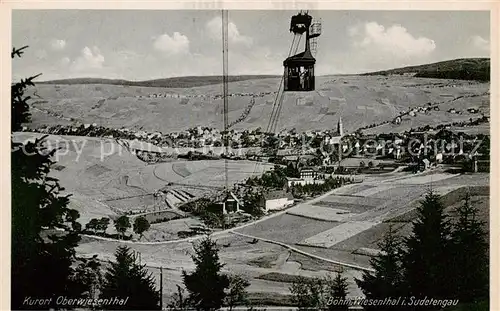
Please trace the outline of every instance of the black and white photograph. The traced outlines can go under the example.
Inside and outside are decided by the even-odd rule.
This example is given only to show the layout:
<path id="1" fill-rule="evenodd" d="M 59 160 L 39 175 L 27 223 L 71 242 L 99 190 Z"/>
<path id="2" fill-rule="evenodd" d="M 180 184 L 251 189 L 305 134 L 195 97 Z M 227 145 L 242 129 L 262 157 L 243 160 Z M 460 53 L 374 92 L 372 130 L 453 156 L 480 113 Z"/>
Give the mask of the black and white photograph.
<path id="1" fill-rule="evenodd" d="M 491 10 L 417 10 L 323 9 L 298 5 L 296 9 L 73 9 L 12 9 L 10 43 L 1 51 L 11 54 L 10 208 L 10 309 L 15 310 L 254 310 L 325 310 L 414 311 L 418 310 L 473 311 L 490 310 L 490 169 L 492 52 L 495 43 Z"/>

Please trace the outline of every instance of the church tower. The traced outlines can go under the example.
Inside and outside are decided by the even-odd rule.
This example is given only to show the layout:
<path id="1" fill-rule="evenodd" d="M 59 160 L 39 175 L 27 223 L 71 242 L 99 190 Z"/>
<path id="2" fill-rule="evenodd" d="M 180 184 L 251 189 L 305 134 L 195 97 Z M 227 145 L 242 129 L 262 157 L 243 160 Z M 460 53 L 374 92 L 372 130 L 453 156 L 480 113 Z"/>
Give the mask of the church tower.
<path id="1" fill-rule="evenodd" d="M 343 129 L 343 125 L 341 116 L 339 116 L 339 118 L 337 126 L 337 134 L 339 138 L 338 149 L 338 156 L 339 166 L 342 160 L 342 152 L 343 152 L 341 140 L 344 134 Z"/>
<path id="2" fill-rule="evenodd" d="M 343 137 L 343 125 L 341 116 L 340 115 L 339 120 L 337 126 L 337 131 L 339 136 L 342 137 Z"/>

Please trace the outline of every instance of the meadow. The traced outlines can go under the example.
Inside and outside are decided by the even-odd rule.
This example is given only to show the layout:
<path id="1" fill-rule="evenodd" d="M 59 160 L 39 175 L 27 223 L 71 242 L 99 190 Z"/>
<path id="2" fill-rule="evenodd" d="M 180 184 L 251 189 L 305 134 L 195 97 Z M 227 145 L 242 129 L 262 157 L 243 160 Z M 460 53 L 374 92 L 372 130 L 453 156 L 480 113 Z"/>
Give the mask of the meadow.
<path id="1" fill-rule="evenodd" d="M 180 191 L 191 199 L 208 195 L 225 186 L 225 160 L 208 160 L 194 161 L 178 160 L 170 162 L 148 165 L 139 159 L 115 140 L 73 136 L 65 136 L 49 135 L 46 139 L 46 145 L 51 148 L 61 148 L 54 156 L 54 168 L 51 172 L 51 176 L 58 178 L 66 193 L 72 193 L 70 205 L 81 213 L 80 221 L 84 224 L 92 218 L 113 216 L 131 212 L 136 213 L 171 208 L 152 195 L 159 190 L 175 190 L 165 195 L 172 202 L 182 202 L 172 196 L 178 196 Z M 255 162 L 247 161 L 234 161 L 228 160 L 229 185 L 241 182 L 254 175 Z M 24 141 L 33 140 L 44 135 L 35 133 L 14 133 L 13 137 L 15 141 Z M 259 165 L 255 171 L 256 175 L 272 168 L 272 165 Z"/>
<path id="2" fill-rule="evenodd" d="M 424 107 L 430 104 L 440 106 L 439 111 L 435 110 L 410 116 L 404 116 L 400 124 L 385 123 L 369 130 L 379 132 L 398 132 L 417 127 L 468 120 L 484 114 L 489 116 L 489 83 L 472 81 L 386 76 L 317 76 L 317 90 L 312 92 L 285 92 L 278 130 L 294 128 L 301 131 L 316 129 L 330 129 L 336 126 L 338 119 L 342 115 L 345 132 L 352 132 L 359 128 L 390 121 L 399 115 L 415 107 Z M 94 123 L 108 127 L 167 132 L 181 131 L 196 126 L 207 126 L 221 129 L 223 120 L 222 111 L 221 86 L 217 84 L 186 88 L 172 88 L 95 84 L 60 85 L 56 84 L 38 84 L 32 90 L 34 114 L 32 126 L 57 123 L 66 124 L 73 122 Z M 266 128 L 280 81 L 278 77 L 229 82 L 229 123 L 245 115 L 243 121 L 234 125 L 233 129 L 247 129 Z M 248 114 L 244 113 L 251 100 L 255 96 L 255 103 Z M 467 112 L 467 108 L 478 108 L 481 114 Z M 463 112 L 455 115 L 447 111 L 452 108 Z"/>

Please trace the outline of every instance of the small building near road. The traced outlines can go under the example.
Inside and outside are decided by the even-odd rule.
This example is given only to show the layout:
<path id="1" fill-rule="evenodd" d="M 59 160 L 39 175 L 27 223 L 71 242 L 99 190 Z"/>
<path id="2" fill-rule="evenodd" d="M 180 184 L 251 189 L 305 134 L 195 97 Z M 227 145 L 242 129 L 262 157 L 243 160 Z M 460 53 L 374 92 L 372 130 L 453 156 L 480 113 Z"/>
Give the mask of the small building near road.
<path id="1" fill-rule="evenodd" d="M 442 163 L 443 161 L 443 153 L 438 153 L 435 155 L 435 159 L 436 163 Z"/>
<path id="2" fill-rule="evenodd" d="M 294 200 L 292 194 L 281 190 L 276 190 L 278 191 L 272 191 L 265 194 L 264 193 L 265 207 L 265 211 L 272 211 L 281 210 L 293 204 Z"/>
<path id="3" fill-rule="evenodd" d="M 430 161 L 427 159 L 422 159 L 424 160 L 420 161 L 419 166 L 420 166 L 420 170 L 426 170 L 430 168 Z"/>
<path id="4" fill-rule="evenodd" d="M 240 200 L 238 199 L 234 193 L 229 191 L 216 203 L 214 204 L 216 209 L 218 213 L 222 212 L 224 215 L 233 213 L 240 212 L 240 211 L 242 204 Z"/>
<path id="5" fill-rule="evenodd" d="M 324 179 L 318 178 L 313 178 L 315 179 L 309 178 L 306 179 L 300 178 L 287 177 L 287 184 L 288 188 L 299 185 L 304 186 L 304 185 L 313 184 L 322 184 L 326 181 Z"/>

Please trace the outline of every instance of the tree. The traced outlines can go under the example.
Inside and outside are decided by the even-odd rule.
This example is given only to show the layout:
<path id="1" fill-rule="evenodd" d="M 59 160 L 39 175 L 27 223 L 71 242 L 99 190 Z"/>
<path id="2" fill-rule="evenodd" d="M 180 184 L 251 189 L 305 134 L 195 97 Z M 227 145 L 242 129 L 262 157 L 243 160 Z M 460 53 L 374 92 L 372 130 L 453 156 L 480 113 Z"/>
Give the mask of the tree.
<path id="1" fill-rule="evenodd" d="M 458 217 L 457 221 L 453 227 L 452 233 L 454 253 L 454 273 L 456 280 L 451 284 L 456 284 L 457 298 L 462 302 L 476 302 L 482 300 L 488 299 L 489 280 L 488 255 L 488 236 L 484 229 L 484 223 L 477 218 L 477 208 L 471 204 L 470 194 L 467 191 L 462 205 L 456 208 L 455 212 Z"/>
<path id="2" fill-rule="evenodd" d="M 140 235 L 140 238 L 142 238 L 144 232 L 150 229 L 150 224 L 146 218 L 142 217 L 137 217 L 134 222 L 133 229 L 135 233 Z"/>
<path id="3" fill-rule="evenodd" d="M 126 304 L 122 305 L 117 304 L 105 306 L 109 309 L 138 310 L 159 310 L 160 293 L 156 288 L 154 278 L 150 272 L 148 272 L 144 265 L 139 265 L 135 260 L 130 250 L 127 246 L 119 246 L 115 254 L 116 262 L 111 263 L 111 267 L 108 268 L 105 274 L 105 279 L 101 294 L 101 298 L 117 297 L 120 299 L 126 299 Z"/>
<path id="4" fill-rule="evenodd" d="M 262 191 L 260 190 L 256 192 L 255 192 L 251 190 L 246 190 L 242 198 L 244 203 L 242 209 L 253 216 L 257 216 L 258 217 L 263 215 L 263 209 L 264 195 Z"/>
<path id="5" fill-rule="evenodd" d="M 323 297 L 324 291 L 323 285 L 323 280 L 318 278 L 310 278 L 300 277 L 295 281 L 291 284 L 290 290 L 292 294 L 292 300 L 297 308 L 300 310 L 323 309 L 326 306 L 327 298 Z"/>
<path id="6" fill-rule="evenodd" d="M 334 279 L 327 278 L 326 282 L 328 289 L 328 296 L 329 302 L 328 300 L 327 306 L 328 310 L 348 310 L 349 306 L 345 303 L 348 291 L 347 278 L 343 277 L 341 273 L 337 273 Z M 332 303 L 335 301 L 339 302 L 341 303 Z"/>
<path id="7" fill-rule="evenodd" d="M 225 304 L 229 307 L 229 311 L 231 311 L 238 303 L 242 303 L 246 301 L 246 288 L 250 285 L 249 281 L 245 279 L 238 275 L 229 275 L 229 286 L 226 295 Z"/>
<path id="8" fill-rule="evenodd" d="M 103 217 L 98 221 L 96 229 L 97 230 L 102 234 L 104 235 L 105 234 L 110 222 L 110 219 L 107 217 Z"/>
<path id="9" fill-rule="evenodd" d="M 300 277 L 292 283 L 290 290 L 292 294 L 292 300 L 299 309 L 300 310 L 322 309 L 323 310 L 348 310 L 349 305 L 346 302 L 348 290 L 347 278 L 343 277 L 341 273 L 337 273 L 333 279 L 329 276 L 322 278 L 310 278 Z"/>
<path id="10" fill-rule="evenodd" d="M 97 255 L 95 255 L 90 259 L 81 259 L 81 261 L 77 267 L 75 273 L 72 277 L 79 282 L 76 285 L 80 287 L 78 291 L 81 292 L 84 298 L 97 298 L 97 294 L 101 287 L 104 281 L 103 275 L 101 271 L 101 264 L 97 259 Z"/>
<path id="11" fill-rule="evenodd" d="M 300 173 L 296 166 L 292 163 L 288 163 L 286 169 L 286 176 L 289 177 L 293 177 L 298 178 L 300 177 Z"/>
<path id="12" fill-rule="evenodd" d="M 219 262 L 218 249 L 215 241 L 212 241 L 208 235 L 198 245 L 194 246 L 195 254 L 191 257 L 196 266 L 195 270 L 190 273 L 183 271 L 183 278 L 184 284 L 189 294 L 189 299 L 192 305 L 199 310 L 215 310 L 221 307 L 225 298 L 225 291 L 229 286 L 229 278 L 225 275 L 221 274 L 220 270 L 224 265 Z"/>
<path id="13" fill-rule="evenodd" d="M 180 287 L 182 286 L 176 285 L 177 289 L 177 292 L 173 294 L 172 301 L 167 305 L 168 310 L 177 311 L 181 311 L 188 310 L 189 308 L 189 302 L 185 296 L 184 291 L 184 289 Z"/>
<path id="14" fill-rule="evenodd" d="M 452 279 L 452 271 L 451 267 L 454 259 L 451 250 L 449 221 L 444 213 L 444 207 L 438 196 L 430 190 L 417 209 L 418 214 L 417 219 L 413 224 L 413 230 L 411 235 L 405 241 L 406 252 L 404 256 L 405 280 L 406 281 L 410 296 L 421 297 L 434 297 L 437 299 L 446 299 L 453 296 Z"/>
<path id="15" fill-rule="evenodd" d="M 95 218 L 93 218 L 85 225 L 85 229 L 88 231 L 92 231 L 96 232 L 98 230 L 99 224 L 99 220 Z"/>
<path id="16" fill-rule="evenodd" d="M 131 226 L 129 218 L 125 215 L 121 216 L 115 221 L 115 228 L 122 236 L 123 237 L 125 233 Z"/>
<path id="17" fill-rule="evenodd" d="M 77 285 L 72 277 L 75 271 L 72 266 L 75 254 L 75 248 L 80 239 L 78 234 L 80 227 L 77 221 L 79 215 L 77 211 L 68 208 L 69 195 L 61 196 L 60 192 L 64 190 L 57 179 L 49 176 L 51 167 L 54 163 L 51 159 L 56 150 L 49 151 L 43 144 L 45 136 L 25 144 L 14 142 L 11 136 L 11 207 L 12 214 L 11 223 L 11 309 L 26 309 L 57 308 L 54 298 L 51 305 L 28 305 L 24 303 L 26 297 L 55 297 L 63 295 L 71 295 L 75 297 L 81 294 L 77 290 Z M 29 107 L 28 102 L 30 97 L 25 95 L 26 88 L 33 85 L 34 76 L 11 85 L 11 131 L 22 130 L 22 124 L 30 120 Z M 18 49 L 13 49 L 12 58 L 16 56 L 20 57 L 25 47 Z M 54 229 L 61 229 L 65 231 L 59 231 Z"/>
<path id="18" fill-rule="evenodd" d="M 403 275 L 402 250 L 402 240 L 396 234 L 392 226 L 390 226 L 388 231 L 379 245 L 381 252 L 378 256 L 373 257 L 370 261 L 371 266 L 376 272 L 364 272 L 361 279 L 356 279 L 357 284 L 368 299 L 383 299 L 391 297 L 393 298 L 403 296 L 404 291 L 403 286 L 404 282 Z M 395 307 L 389 306 L 378 306 L 374 308 L 366 306 L 367 310 L 375 309 L 378 310 L 394 310 Z"/>
<path id="19" fill-rule="evenodd" d="M 225 216 L 222 212 L 220 204 L 213 203 L 209 204 L 205 210 L 201 209 L 199 213 L 200 218 L 207 227 L 212 229 L 217 228 L 223 228 L 225 225 Z"/>
<path id="20" fill-rule="evenodd" d="M 22 130 L 22 123 L 27 123 L 31 121 L 31 115 L 29 111 L 29 106 L 28 101 L 32 98 L 29 96 L 25 96 L 25 91 L 28 86 L 34 86 L 33 80 L 42 74 L 38 74 L 38 75 L 30 77 L 26 79 L 21 79 L 20 82 L 16 83 L 11 86 L 11 132 Z M 19 49 L 14 48 L 11 54 L 11 58 L 20 57 L 28 46 L 23 47 Z"/>

